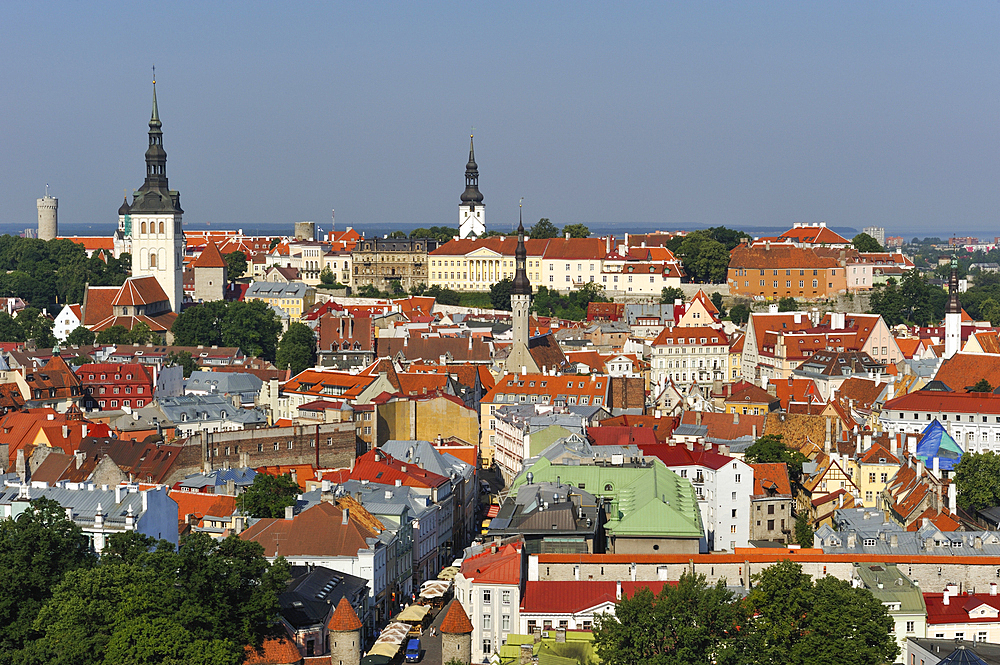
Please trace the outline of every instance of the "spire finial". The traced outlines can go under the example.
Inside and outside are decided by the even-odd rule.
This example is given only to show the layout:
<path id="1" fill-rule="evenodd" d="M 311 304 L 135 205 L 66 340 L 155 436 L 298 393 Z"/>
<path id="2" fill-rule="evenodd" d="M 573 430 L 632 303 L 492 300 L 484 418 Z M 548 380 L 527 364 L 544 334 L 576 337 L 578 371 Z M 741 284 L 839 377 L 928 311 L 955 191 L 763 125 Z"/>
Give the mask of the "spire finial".
<path id="1" fill-rule="evenodd" d="M 155 85 L 156 85 L 155 74 L 155 65 L 153 65 L 153 77 L 152 81 L 153 87 L 153 97 L 151 118 L 149 123 L 151 127 L 159 128 L 161 125 L 158 115 L 158 109 Z"/>

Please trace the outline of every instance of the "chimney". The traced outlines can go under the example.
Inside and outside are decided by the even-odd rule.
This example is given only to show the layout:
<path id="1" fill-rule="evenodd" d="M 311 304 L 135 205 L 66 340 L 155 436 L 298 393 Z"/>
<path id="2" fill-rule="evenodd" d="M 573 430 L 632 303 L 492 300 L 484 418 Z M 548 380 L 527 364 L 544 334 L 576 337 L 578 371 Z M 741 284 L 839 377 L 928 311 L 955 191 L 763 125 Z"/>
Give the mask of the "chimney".
<path id="1" fill-rule="evenodd" d="M 898 546 L 898 534 L 893 533 L 890 538 L 890 547 L 895 548 L 899 547 Z"/>
<path id="2" fill-rule="evenodd" d="M 950 605 L 950 595 L 948 590 L 946 589 L 944 592 L 942 600 L 943 605 L 947 606 Z"/>
<path id="3" fill-rule="evenodd" d="M 616 599 L 621 601 L 622 595 L 622 583 L 619 579 L 616 583 Z M 995 592 L 995 583 L 993 586 Z"/>
<path id="4" fill-rule="evenodd" d="M 342 525 L 347 525 L 349 522 L 349 509 L 346 507 L 344 507 L 342 513 Z"/>
<path id="5" fill-rule="evenodd" d="M 825 431 L 824 448 L 824 452 L 828 454 L 832 451 L 831 440 L 831 420 L 828 416 L 825 420 Z"/>
<path id="6" fill-rule="evenodd" d="M 294 507 L 292 506 L 285 507 L 284 520 L 292 520 L 294 516 Z"/>
<path id="7" fill-rule="evenodd" d="M 702 414 L 701 411 L 696 411 L 696 417 L 695 415 L 696 421 L 696 425 L 701 425 L 702 418 Z"/>
<path id="8" fill-rule="evenodd" d="M 997 590 L 998 586 L 996 582 L 991 582 L 990 585 L 990 595 L 992 596 L 996 596 L 997 594 Z"/>
<path id="9" fill-rule="evenodd" d="M 69 435 L 69 428 L 68 424 L 63 424 L 61 428 L 62 430 L 62 438 L 64 439 L 68 439 Z"/>
<path id="10" fill-rule="evenodd" d="M 739 424 L 739 414 L 734 411 L 733 416 L 733 424 Z"/>
<path id="11" fill-rule="evenodd" d="M 939 477 L 939 459 L 936 455 L 932 462 L 932 467 L 935 477 Z"/>
<path id="12" fill-rule="evenodd" d="M 752 428 L 752 437 L 755 441 L 757 438 L 757 425 L 753 423 Z"/>

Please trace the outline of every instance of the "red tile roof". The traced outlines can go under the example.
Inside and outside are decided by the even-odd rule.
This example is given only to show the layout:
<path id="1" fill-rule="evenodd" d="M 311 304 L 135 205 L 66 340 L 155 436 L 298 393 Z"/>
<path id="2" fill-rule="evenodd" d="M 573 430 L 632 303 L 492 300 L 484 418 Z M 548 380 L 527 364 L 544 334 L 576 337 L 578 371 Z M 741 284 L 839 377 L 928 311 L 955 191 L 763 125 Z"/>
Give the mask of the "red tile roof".
<path id="1" fill-rule="evenodd" d="M 201 253 L 198 258 L 193 264 L 193 268 L 226 268 L 227 264 L 215 242 L 209 242 Z"/>
<path id="2" fill-rule="evenodd" d="M 582 612 L 608 602 L 617 602 L 617 582 L 612 580 L 602 580 L 574 581 L 530 581 L 526 583 L 520 611 L 524 613 L 548 613 L 564 615 Z M 621 581 L 622 598 L 631 598 L 639 589 L 648 589 L 655 595 L 659 594 L 664 585 L 676 585 L 678 582 L 654 581 Z"/>
<path id="3" fill-rule="evenodd" d="M 350 473 L 349 478 L 355 480 L 366 480 L 372 483 L 393 485 L 397 479 L 404 486 L 426 488 L 439 487 L 448 482 L 448 478 L 428 471 L 414 464 L 409 464 L 396 459 L 381 450 L 376 448 L 357 458 L 354 467 Z"/>
<path id="4" fill-rule="evenodd" d="M 113 306 L 125 306 L 144 305 L 159 302 L 168 301 L 169 299 L 156 278 L 152 276 L 144 276 L 140 277 L 129 277 L 123 285 L 113 301 Z"/>
<path id="5" fill-rule="evenodd" d="M 934 379 L 945 383 L 948 387 L 957 392 L 964 392 L 966 388 L 974 385 L 981 379 L 986 379 L 994 388 L 1000 385 L 1000 355 L 965 353 L 959 352 L 942 363 Z"/>
<path id="6" fill-rule="evenodd" d="M 649 428 L 621 426 L 602 426 L 587 428 L 587 436 L 592 445 L 636 445 L 642 448 L 646 446 L 657 444 L 657 439 L 653 430 Z"/>
<path id="7" fill-rule="evenodd" d="M 772 491 L 779 495 L 791 495 L 790 485 L 787 466 L 785 463 L 758 463 L 749 465 L 754 469 L 754 487 L 753 496 L 758 497 L 768 496 Z"/>
<path id="8" fill-rule="evenodd" d="M 711 450 L 706 450 L 701 445 L 695 444 L 692 451 L 682 444 L 655 444 L 640 446 L 644 455 L 659 458 L 667 467 L 700 466 L 717 470 L 734 461 L 733 458 L 718 453 Z"/>
<path id="9" fill-rule="evenodd" d="M 819 269 L 836 268 L 840 266 L 835 259 L 821 257 L 813 250 L 809 248 L 801 248 L 788 244 L 771 244 L 770 247 L 758 245 L 751 247 L 744 245 L 739 245 L 732 250 L 728 269 Z"/>
<path id="10" fill-rule="evenodd" d="M 883 411 L 946 413 L 1000 414 L 1000 395 L 989 393 L 952 393 L 940 391 L 919 390 L 890 400 L 885 403 Z"/>
<path id="11" fill-rule="evenodd" d="M 620 416 L 605 419 L 597 423 L 597 427 L 588 428 L 589 433 L 600 427 L 616 427 L 645 428 L 652 431 L 656 443 L 665 443 L 679 423 L 679 417 L 665 417 L 657 418 L 652 415 L 634 415 L 624 414 Z"/>
<path id="12" fill-rule="evenodd" d="M 781 234 L 778 238 L 789 239 L 799 242 L 813 244 L 849 244 L 852 242 L 825 226 L 815 225 L 804 225 L 795 227 Z"/>
<path id="13" fill-rule="evenodd" d="M 291 640 L 284 636 L 279 638 L 269 638 L 265 639 L 260 650 L 256 650 L 249 646 L 245 647 L 245 657 L 243 661 L 244 665 L 294 665 L 302 662 L 302 657 L 298 649 Z"/>
<path id="14" fill-rule="evenodd" d="M 347 524 L 343 524 L 343 509 L 330 503 L 323 502 L 304 511 L 291 520 L 281 519 L 261 519 L 240 534 L 240 539 L 257 542 L 263 547 L 265 556 L 272 557 L 279 555 L 294 556 L 333 556 L 356 557 L 359 550 L 368 548 L 367 539 L 379 535 L 350 517 Z"/>
<path id="15" fill-rule="evenodd" d="M 362 626 L 362 622 L 359 619 L 355 611 L 346 597 L 342 597 L 339 602 L 329 622 L 327 627 L 330 631 L 339 632 L 351 632 L 359 630 Z"/>
<path id="16" fill-rule="evenodd" d="M 445 616 L 440 626 L 441 633 L 456 634 L 468 634 L 474 632 L 474 627 L 465 612 L 460 602 L 454 600 L 450 604 Z"/>
<path id="17" fill-rule="evenodd" d="M 467 579 L 473 579 L 476 583 L 518 585 L 521 578 L 521 552 L 522 542 L 501 546 L 495 553 L 489 550 L 464 560 L 461 567 L 461 573 Z"/>
<path id="18" fill-rule="evenodd" d="M 84 316 L 82 320 L 82 325 L 90 327 L 107 318 L 113 316 L 113 303 L 122 287 L 110 286 L 88 286 L 85 293 L 83 307 Z"/>
<path id="19" fill-rule="evenodd" d="M 763 435 L 767 415 L 754 415 L 701 412 L 701 424 L 707 427 L 707 438 L 724 441 L 753 436 L 755 429 L 757 437 Z M 685 411 L 681 418 L 681 424 L 692 425 L 696 424 L 698 416 L 696 412 Z"/>
<path id="20" fill-rule="evenodd" d="M 978 623 L 995 623 L 1000 622 L 997 618 L 988 616 L 970 616 L 970 611 L 982 605 L 987 605 L 993 609 L 1000 610 L 1000 596 L 993 596 L 986 594 L 967 595 L 961 594 L 951 597 L 948 605 L 943 604 L 943 593 L 927 593 L 923 594 L 927 612 L 927 622 L 932 625 L 945 624 Z"/>
<path id="21" fill-rule="evenodd" d="M 201 526 L 201 520 L 206 516 L 227 517 L 232 515 L 236 509 L 236 496 L 193 492 L 187 492 L 171 490 L 169 496 L 178 504 L 178 522 L 186 522 L 186 515 L 194 515 Z"/>
<path id="22" fill-rule="evenodd" d="M 693 344 L 701 346 L 724 345 L 728 347 L 729 339 L 723 331 L 718 329 L 704 326 L 700 327 L 683 327 L 664 328 L 653 342 L 653 346 Z M 703 338 L 706 342 L 700 342 Z"/>

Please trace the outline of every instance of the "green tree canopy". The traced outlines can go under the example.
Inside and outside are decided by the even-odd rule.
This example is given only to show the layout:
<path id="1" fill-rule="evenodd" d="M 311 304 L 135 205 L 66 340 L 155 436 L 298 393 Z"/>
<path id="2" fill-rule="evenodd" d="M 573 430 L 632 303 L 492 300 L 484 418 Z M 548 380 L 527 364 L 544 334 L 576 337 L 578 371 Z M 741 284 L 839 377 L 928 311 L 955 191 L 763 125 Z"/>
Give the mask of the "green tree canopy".
<path id="1" fill-rule="evenodd" d="M 96 339 L 96 335 L 89 329 L 81 325 L 76 327 L 67 337 L 66 342 L 68 345 L 75 346 L 81 346 L 92 345 Z"/>
<path id="2" fill-rule="evenodd" d="M 954 480 L 957 491 L 957 500 L 958 506 L 964 509 L 981 509 L 1000 505 L 1000 484 L 997 480 L 1000 476 L 1000 456 L 992 451 L 976 453 L 966 451 L 963 455 L 956 469 Z"/>
<path id="3" fill-rule="evenodd" d="M 264 301 L 254 300 L 247 302 L 234 302 L 218 301 L 200 304 L 185 309 L 174 322 L 171 330 L 174 336 L 174 343 L 179 346 L 225 346 L 238 347 L 249 356 L 274 360 L 281 324 L 273 310 Z"/>
<path id="4" fill-rule="evenodd" d="M 533 239 L 541 239 L 554 238 L 559 236 L 559 231 L 557 227 L 551 223 L 548 218 L 541 218 L 538 222 L 530 227 L 529 232 L 529 237 Z"/>
<path id="5" fill-rule="evenodd" d="M 69 572 L 94 566 L 97 558 L 90 551 L 89 541 L 80 528 L 67 518 L 65 509 L 58 503 L 46 498 L 40 498 L 31 502 L 25 511 L 15 519 L 0 519 L 0 584 L 3 591 L 0 595 L 0 663 L 8 655 L 23 648 L 32 640 L 38 637 L 37 629 L 33 627 L 36 618 L 56 587 Z"/>
<path id="6" fill-rule="evenodd" d="M 171 352 L 167 358 L 167 366 L 178 365 L 182 367 L 184 378 L 189 378 L 193 371 L 197 371 L 199 368 L 191 353 L 187 351 L 182 351 L 178 352 Z"/>
<path id="7" fill-rule="evenodd" d="M 335 284 L 337 281 L 335 276 L 329 265 L 323 267 L 320 273 L 320 283 L 329 286 Z"/>
<path id="8" fill-rule="evenodd" d="M 686 235 L 680 243 L 676 253 L 681 257 L 683 266 L 688 277 L 692 282 L 707 283 L 725 283 L 729 259 L 729 251 L 724 244 L 714 239 L 708 231 L 696 231 Z"/>
<path id="9" fill-rule="evenodd" d="M 849 582 L 826 576 L 813 581 L 810 576 L 803 573 L 799 564 L 786 560 L 753 576 L 754 585 L 745 602 L 754 619 L 748 623 L 743 651 L 744 662 L 763 665 L 876 665 L 893 662 L 899 650 L 892 630 L 894 623 L 885 606 L 866 589 L 853 587 Z"/>
<path id="10" fill-rule="evenodd" d="M 39 309 L 34 307 L 26 307 L 17 313 L 15 320 L 22 330 L 23 340 L 35 339 L 37 348 L 52 348 L 57 342 L 53 333 L 54 321 L 43 315 Z"/>
<path id="11" fill-rule="evenodd" d="M 316 362 L 316 338 L 314 332 L 307 325 L 300 322 L 292 322 L 279 343 L 276 355 L 275 364 L 280 370 L 290 366 L 293 375 L 314 366 Z"/>
<path id="12" fill-rule="evenodd" d="M 290 474 L 275 476 L 259 472 L 255 477 L 252 485 L 246 489 L 240 497 L 240 502 L 244 511 L 255 518 L 283 518 L 287 507 L 295 505 L 296 498 L 301 490 Z"/>
<path id="13" fill-rule="evenodd" d="M 973 386 L 967 392 L 974 393 L 989 393 L 993 391 L 993 388 L 985 378 L 982 378 Z"/>
<path id="14" fill-rule="evenodd" d="M 123 326 L 116 324 L 105 329 L 99 332 L 96 337 L 96 343 L 101 344 L 129 344 L 129 330 Z"/>
<path id="15" fill-rule="evenodd" d="M 858 252 L 866 253 L 875 252 L 882 252 L 885 250 L 876 239 L 867 233 L 858 233 L 852 240 L 852 244 Z"/>
<path id="16" fill-rule="evenodd" d="M 405 239 L 409 236 L 403 231 L 396 230 L 388 234 L 388 239 Z"/>
<path id="17" fill-rule="evenodd" d="M 788 468 L 790 480 L 797 483 L 801 480 L 802 468 L 803 463 L 807 462 L 808 458 L 797 450 L 790 449 L 783 443 L 781 435 L 763 435 L 745 451 L 744 458 L 747 463 L 785 463 Z"/>
<path id="18" fill-rule="evenodd" d="M 569 234 L 571 238 L 588 238 L 590 234 L 589 228 L 583 224 L 567 224 L 562 229 L 562 235 Z"/>
<path id="19" fill-rule="evenodd" d="M 799 302 L 793 297 L 787 296 L 781 298 L 778 303 L 778 311 L 780 312 L 799 311 Z"/>
<path id="20" fill-rule="evenodd" d="M 230 282 L 234 282 L 244 276 L 248 267 L 246 255 L 243 251 L 236 251 L 225 254 L 223 257 L 227 265 L 227 277 Z"/>
<path id="21" fill-rule="evenodd" d="M 451 227 L 441 226 L 433 226 L 429 228 L 417 228 L 410 232 L 409 238 L 423 238 L 434 239 L 441 243 L 445 243 L 453 239 L 454 237 L 459 235 L 459 229 Z"/>
<path id="22" fill-rule="evenodd" d="M 684 293 L 682 289 L 675 287 L 663 287 L 661 293 L 660 302 L 663 304 L 672 304 L 678 299 L 682 301 L 684 300 Z"/>
<path id="23" fill-rule="evenodd" d="M 726 316 L 726 311 L 723 305 L 724 303 L 723 295 L 717 291 L 712 293 L 710 297 L 711 301 L 716 308 L 719 312 L 720 318 Z"/>
<path id="24" fill-rule="evenodd" d="M 158 337 L 144 321 L 138 321 L 128 333 L 127 337 L 128 343 L 136 345 L 142 345 L 154 342 Z"/>
<path id="25" fill-rule="evenodd" d="M 511 278 L 507 277 L 491 285 L 490 290 L 490 300 L 494 309 L 508 311 L 512 311 L 511 298 L 511 293 L 513 282 Z"/>
<path id="26" fill-rule="evenodd" d="M 423 295 L 434 297 L 437 303 L 444 305 L 459 305 L 461 301 L 461 294 L 451 289 L 443 288 L 438 285 L 433 285 L 424 291 Z"/>
<path id="27" fill-rule="evenodd" d="M 585 319 L 588 306 L 590 302 L 609 302 L 608 298 L 604 294 L 603 287 L 595 283 L 588 283 L 579 289 L 571 291 L 564 296 L 554 289 L 551 290 L 544 286 L 539 286 L 532 303 L 532 310 L 543 316 L 553 316 L 564 319 L 576 321 L 581 321 Z"/>
<path id="28" fill-rule="evenodd" d="M 614 615 L 609 613 L 596 616 L 595 647 L 603 665 L 697 665 L 724 665 L 736 662 L 738 626 L 745 624 L 747 619 L 741 604 L 734 602 L 734 598 L 721 579 L 716 585 L 708 585 L 704 576 L 684 572 L 676 586 L 666 584 L 656 596 L 648 589 L 640 589 L 630 598 L 625 595 L 616 606 Z"/>
<path id="29" fill-rule="evenodd" d="M 739 326 L 745 325 L 748 322 L 751 311 L 749 306 L 743 303 L 737 303 L 729 311 L 730 320 L 735 324 Z"/>
<path id="30" fill-rule="evenodd" d="M 794 528 L 794 534 L 795 542 L 802 547 L 809 548 L 813 547 L 814 537 L 814 531 L 805 512 L 800 512 L 796 518 Z"/>

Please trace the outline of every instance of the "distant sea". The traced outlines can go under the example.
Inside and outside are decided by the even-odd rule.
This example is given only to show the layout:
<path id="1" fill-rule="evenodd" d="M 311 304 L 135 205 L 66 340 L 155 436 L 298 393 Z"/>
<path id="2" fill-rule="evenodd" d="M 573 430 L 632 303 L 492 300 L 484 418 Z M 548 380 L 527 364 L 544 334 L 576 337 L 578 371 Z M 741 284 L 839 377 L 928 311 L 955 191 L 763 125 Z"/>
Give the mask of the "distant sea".
<path id="1" fill-rule="evenodd" d="M 589 224 L 590 231 L 596 236 L 612 235 L 621 238 L 627 233 L 633 234 L 659 231 L 696 230 L 708 227 L 703 224 L 675 225 L 648 223 L 627 223 Z M 293 233 L 294 223 L 237 224 L 185 223 L 185 230 L 236 230 L 241 228 L 246 236 L 266 236 L 289 235 Z M 116 228 L 116 224 L 80 224 L 66 223 L 59 225 L 59 236 L 111 236 Z M 353 227 L 367 237 L 379 237 L 399 230 L 407 232 L 423 225 L 411 223 L 386 222 Z M 733 224 L 728 227 L 744 231 L 754 237 L 777 235 L 787 230 L 789 226 L 750 226 Z M 20 235 L 25 231 L 25 226 L 9 223 L 0 223 L 0 234 Z M 830 226 L 832 230 L 850 239 L 859 232 L 851 227 Z M 491 225 L 487 229 L 495 229 L 502 232 L 513 232 L 513 229 Z M 330 228 L 328 223 L 317 223 L 324 233 L 328 233 Z M 343 230 L 347 227 L 338 223 L 337 229 Z"/>

